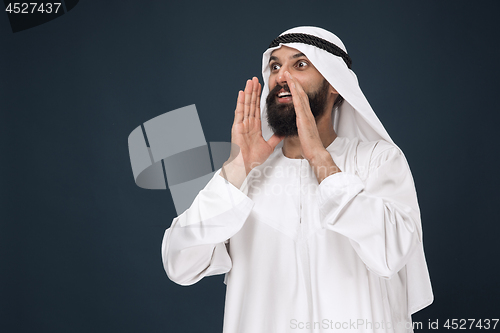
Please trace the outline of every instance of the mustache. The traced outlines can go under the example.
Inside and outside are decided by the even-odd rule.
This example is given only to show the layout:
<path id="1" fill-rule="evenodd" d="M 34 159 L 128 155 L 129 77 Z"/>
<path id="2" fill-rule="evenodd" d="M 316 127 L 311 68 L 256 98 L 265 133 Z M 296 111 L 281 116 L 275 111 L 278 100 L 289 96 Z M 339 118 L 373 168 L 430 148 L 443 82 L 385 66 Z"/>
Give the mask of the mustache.
<path id="1" fill-rule="evenodd" d="M 278 92 L 279 91 L 282 89 L 288 92 L 290 92 L 290 89 L 287 83 L 286 83 L 282 86 L 278 84 L 270 91 L 270 94 L 276 95 Z"/>
<path id="2" fill-rule="evenodd" d="M 281 89 L 285 90 L 286 92 L 290 92 L 290 89 L 287 83 L 286 82 L 283 86 L 278 84 L 270 91 L 266 99 L 266 101 L 268 104 L 272 102 L 277 94 Z"/>

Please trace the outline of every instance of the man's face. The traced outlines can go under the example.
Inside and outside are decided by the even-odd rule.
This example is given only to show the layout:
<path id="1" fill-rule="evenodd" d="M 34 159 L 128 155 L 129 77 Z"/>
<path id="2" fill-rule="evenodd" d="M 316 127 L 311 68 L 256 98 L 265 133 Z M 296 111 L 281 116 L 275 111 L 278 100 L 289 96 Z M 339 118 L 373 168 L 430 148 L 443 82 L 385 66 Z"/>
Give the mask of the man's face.
<path id="1" fill-rule="evenodd" d="M 295 111 L 289 88 L 284 75 L 285 71 L 289 71 L 301 85 L 308 96 L 311 110 L 316 119 L 325 113 L 329 97 L 334 98 L 335 91 L 308 59 L 306 56 L 299 51 L 289 47 L 283 46 L 275 51 L 271 54 L 269 65 L 271 73 L 269 79 L 269 86 L 270 92 L 266 100 L 268 122 L 274 133 L 280 136 L 298 136 Z"/>

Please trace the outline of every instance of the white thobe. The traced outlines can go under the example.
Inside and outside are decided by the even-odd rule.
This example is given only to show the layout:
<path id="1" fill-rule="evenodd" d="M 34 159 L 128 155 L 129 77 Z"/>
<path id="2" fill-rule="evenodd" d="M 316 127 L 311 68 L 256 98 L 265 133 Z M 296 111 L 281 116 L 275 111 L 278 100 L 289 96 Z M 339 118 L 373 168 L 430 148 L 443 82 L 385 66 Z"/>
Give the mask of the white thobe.
<path id="1" fill-rule="evenodd" d="M 421 240 L 419 233 L 420 215 L 412 177 L 404 157 L 398 148 L 384 141 L 360 142 L 356 139 L 337 137 L 327 149 L 342 172 L 330 175 L 319 184 L 308 162 L 303 159 L 288 159 L 279 148 L 260 166 L 250 173 L 241 191 L 217 174 L 198 195 L 189 209 L 173 220 L 171 227 L 166 230 L 162 246 L 163 264 L 170 279 L 182 285 L 191 285 L 206 276 L 225 273 L 227 287 L 224 320 L 224 333 L 332 332 L 337 331 L 362 332 L 412 332 L 407 304 L 405 264 Z"/>

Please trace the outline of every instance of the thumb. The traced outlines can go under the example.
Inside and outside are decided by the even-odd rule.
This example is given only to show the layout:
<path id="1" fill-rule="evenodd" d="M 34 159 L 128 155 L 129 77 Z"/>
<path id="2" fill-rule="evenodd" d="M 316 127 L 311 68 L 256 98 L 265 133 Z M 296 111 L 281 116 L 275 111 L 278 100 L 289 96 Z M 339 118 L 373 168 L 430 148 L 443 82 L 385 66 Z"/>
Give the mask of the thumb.
<path id="1" fill-rule="evenodd" d="M 284 139 L 284 136 L 278 136 L 275 134 L 272 135 L 272 136 L 267 142 L 271 147 L 274 150 L 277 145 Z"/>

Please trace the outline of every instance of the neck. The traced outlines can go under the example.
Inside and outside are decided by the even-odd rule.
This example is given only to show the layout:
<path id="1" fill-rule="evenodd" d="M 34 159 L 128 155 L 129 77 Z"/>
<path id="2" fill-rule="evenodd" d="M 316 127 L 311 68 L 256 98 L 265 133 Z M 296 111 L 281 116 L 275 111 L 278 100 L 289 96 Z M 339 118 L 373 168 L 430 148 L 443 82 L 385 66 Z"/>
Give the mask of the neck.
<path id="1" fill-rule="evenodd" d="M 333 128 L 331 117 L 331 112 L 327 112 L 324 117 L 317 119 L 316 122 L 317 127 L 320 137 L 322 143 L 325 148 L 329 146 L 333 142 L 337 136 Z M 287 158 L 296 159 L 303 159 L 302 150 L 300 139 L 297 135 L 292 137 L 285 137 L 283 145 L 283 153 Z"/>

